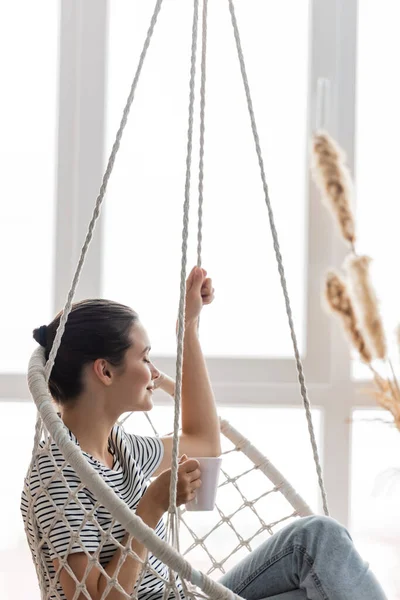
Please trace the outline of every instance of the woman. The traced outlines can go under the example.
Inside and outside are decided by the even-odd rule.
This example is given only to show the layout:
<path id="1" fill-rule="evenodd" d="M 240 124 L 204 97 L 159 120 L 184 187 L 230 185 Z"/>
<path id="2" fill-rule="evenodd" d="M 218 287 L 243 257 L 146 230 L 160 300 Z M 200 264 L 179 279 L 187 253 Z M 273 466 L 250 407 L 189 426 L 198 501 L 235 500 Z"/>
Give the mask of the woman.
<path id="1" fill-rule="evenodd" d="M 149 358 L 150 344 L 146 331 L 135 313 L 127 307 L 104 300 L 87 300 L 75 305 L 69 317 L 49 383 L 50 392 L 58 404 L 62 419 L 74 441 L 94 468 L 139 517 L 161 537 L 166 537 L 162 516 L 168 510 L 172 438 L 157 438 L 129 435 L 116 423 L 120 415 L 128 411 L 149 411 L 152 407 L 152 392 L 158 386 L 173 394 L 173 382 L 158 371 Z M 311 517 L 298 520 L 273 536 L 222 578 L 222 583 L 244 598 L 255 600 L 290 592 L 286 599 L 299 598 L 342 600 L 379 600 L 386 598 L 377 581 L 357 553 L 347 532 L 331 518 Z M 70 467 L 66 467 L 60 452 L 53 441 L 51 448 L 52 461 L 47 455 L 41 456 L 29 480 L 30 492 L 38 495 L 35 511 L 50 581 L 60 568 L 56 592 L 50 597 L 72 600 L 78 584 L 84 576 L 91 555 L 97 552 L 103 570 L 93 564 L 85 581 L 91 600 L 100 599 L 107 585 L 107 576 L 116 577 L 120 586 L 129 594 L 133 592 L 139 575 L 139 564 L 128 555 L 117 572 L 122 550 L 109 539 L 104 541 L 93 523 L 84 516 L 91 509 L 104 530 L 111 527 L 114 539 L 124 545 L 128 538 L 120 525 L 112 523 L 111 517 L 86 488 L 79 488 L 78 501 L 68 499 L 68 487 L 77 490 L 80 480 Z M 187 281 L 182 394 L 182 432 L 180 438 L 181 457 L 178 475 L 177 506 L 192 500 L 201 484 L 199 464 L 192 456 L 218 456 L 221 452 L 219 426 L 213 394 L 197 332 L 198 319 L 203 306 L 213 301 L 214 290 L 205 270 L 194 268 Z M 150 572 L 139 582 L 138 597 L 144 600 L 162 599 L 163 583 Z M 35 330 L 34 337 L 45 348 L 47 358 L 60 320 L 59 314 L 50 325 Z M 149 564 L 159 575 L 168 576 L 167 568 L 152 555 Z M 143 559 L 146 549 L 134 539 L 131 543 L 132 550 Z M 113 588 L 106 597 L 110 600 L 120 600 L 125 595 Z M 22 494 L 22 515 L 27 521 L 27 498 Z M 57 476 L 56 467 L 61 468 L 69 487 Z M 39 497 L 42 482 L 47 484 L 48 494 Z M 27 532 L 31 531 L 32 523 L 27 522 Z M 66 563 L 60 566 L 60 558 L 66 558 Z"/>

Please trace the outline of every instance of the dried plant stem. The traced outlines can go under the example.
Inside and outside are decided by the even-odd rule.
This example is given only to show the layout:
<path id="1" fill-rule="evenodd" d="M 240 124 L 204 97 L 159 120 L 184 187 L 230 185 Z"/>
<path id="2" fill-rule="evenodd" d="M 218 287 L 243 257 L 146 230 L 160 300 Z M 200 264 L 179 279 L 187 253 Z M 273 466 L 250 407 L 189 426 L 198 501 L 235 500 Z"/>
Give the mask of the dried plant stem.
<path id="1" fill-rule="evenodd" d="M 321 193 L 323 201 L 331 211 L 345 241 L 349 243 L 351 252 L 345 263 L 347 278 L 343 280 L 337 273 L 331 272 L 327 274 L 325 285 L 325 296 L 328 306 L 338 317 L 351 344 L 357 351 L 361 359 L 371 371 L 376 388 L 374 395 L 379 405 L 391 413 L 394 419 L 394 423 L 400 432 L 400 386 L 392 363 L 387 354 L 387 345 L 376 294 L 370 279 L 369 267 L 371 260 L 368 256 L 357 256 L 356 249 L 355 221 L 352 210 L 353 183 L 344 152 L 326 132 L 320 131 L 313 135 L 312 156 L 312 171 L 313 177 Z M 387 377 L 382 377 L 371 362 L 375 358 L 388 363 L 390 370 Z M 400 349 L 400 325 L 397 332 L 399 349 Z"/>
<path id="2" fill-rule="evenodd" d="M 337 314 L 341 321 L 345 331 L 351 342 L 354 347 L 358 352 L 362 361 L 366 363 L 373 376 L 375 384 L 378 388 L 374 395 L 379 405 L 392 414 L 396 426 L 400 431 L 400 387 L 396 378 L 393 366 L 390 360 L 388 361 L 393 377 L 393 381 L 389 378 L 382 377 L 372 364 L 372 355 L 357 323 L 357 318 L 353 308 L 351 299 L 347 291 L 346 283 L 342 280 L 338 274 L 332 272 L 327 275 L 326 284 L 326 299 L 331 310 Z"/>
<path id="3" fill-rule="evenodd" d="M 383 378 L 370 364 L 369 367 L 374 377 L 374 381 L 378 389 L 377 391 L 373 393 L 379 405 L 383 408 L 391 413 L 394 419 L 395 426 L 400 430 L 400 390 L 397 381 L 393 372 L 394 379 L 392 383 L 391 378 Z"/>
<path id="4" fill-rule="evenodd" d="M 348 168 L 345 163 L 345 155 L 343 151 L 326 132 L 321 131 L 313 135 L 312 160 L 312 173 L 314 180 L 320 191 L 323 201 L 330 210 L 335 218 L 344 239 L 349 242 L 353 250 L 356 237 L 355 232 L 355 223 L 351 207 L 353 192 L 353 186 L 351 176 Z"/>
<path id="5" fill-rule="evenodd" d="M 328 306 L 340 319 L 346 333 L 354 348 L 356 349 L 364 363 L 368 364 L 372 361 L 372 356 L 367 344 L 359 328 L 355 312 L 345 283 L 336 272 L 329 272 L 326 278 L 325 295 Z"/>
<path id="6" fill-rule="evenodd" d="M 371 262 L 371 258 L 367 256 L 363 256 L 349 255 L 345 262 L 345 268 L 348 274 L 349 290 L 357 317 L 359 323 L 368 342 L 368 345 L 376 359 L 385 360 L 387 351 L 386 340 L 382 321 L 378 305 L 376 294 L 370 279 L 369 266 Z"/>
<path id="7" fill-rule="evenodd" d="M 395 386 L 397 394 L 397 395 L 400 399 L 400 388 L 398 380 L 394 369 L 393 364 L 390 358 L 388 358 L 388 364 L 389 364 L 393 379 L 393 382 Z"/>

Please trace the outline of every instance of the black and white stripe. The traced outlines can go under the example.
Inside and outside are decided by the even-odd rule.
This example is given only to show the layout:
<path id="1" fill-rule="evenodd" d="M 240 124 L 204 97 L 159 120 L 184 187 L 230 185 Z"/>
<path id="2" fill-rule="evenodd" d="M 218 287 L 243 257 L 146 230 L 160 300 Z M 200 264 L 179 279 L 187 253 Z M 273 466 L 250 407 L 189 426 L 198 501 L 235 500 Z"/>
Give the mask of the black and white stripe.
<path id="1" fill-rule="evenodd" d="M 35 466 L 26 481 L 26 489 L 22 492 L 21 509 L 28 536 L 28 541 L 36 562 L 38 558 L 33 527 L 37 526 L 39 541 L 48 536 L 43 543 L 41 554 L 45 562 L 47 592 L 45 597 L 52 600 L 65 598 L 60 583 L 56 583 L 56 592 L 50 590 L 55 573 L 52 559 L 83 551 L 94 553 L 101 544 L 101 535 L 110 532 L 117 542 L 123 539 L 125 532 L 119 523 L 114 522 L 109 512 L 102 506 L 97 506 L 95 497 L 81 482 L 71 466 L 67 464 L 56 444 L 48 442 L 41 450 L 37 458 Z M 160 463 L 164 452 L 163 442 L 158 438 L 137 436 L 126 433 L 122 427 L 116 425 L 112 430 L 109 442 L 110 450 L 114 457 L 113 469 L 107 467 L 85 452 L 83 454 L 94 469 L 129 507 L 133 511 L 146 490 L 148 481 Z M 150 572 L 146 572 L 137 594 L 141 600 L 158 600 L 162 598 L 164 583 Z M 100 562 L 103 567 L 110 561 L 117 549 L 112 539 L 107 539 L 100 552 Z M 168 568 L 154 556 L 150 556 L 149 561 L 152 568 L 164 578 L 168 578 Z M 161 519 L 154 532 L 161 538 L 165 539 L 165 523 Z M 28 494 L 33 498 L 34 516 L 28 515 Z M 77 491 L 77 500 L 68 497 L 71 490 Z M 71 439 L 79 446 L 76 437 L 69 431 Z M 93 512 L 95 519 L 88 520 L 88 512 Z"/>

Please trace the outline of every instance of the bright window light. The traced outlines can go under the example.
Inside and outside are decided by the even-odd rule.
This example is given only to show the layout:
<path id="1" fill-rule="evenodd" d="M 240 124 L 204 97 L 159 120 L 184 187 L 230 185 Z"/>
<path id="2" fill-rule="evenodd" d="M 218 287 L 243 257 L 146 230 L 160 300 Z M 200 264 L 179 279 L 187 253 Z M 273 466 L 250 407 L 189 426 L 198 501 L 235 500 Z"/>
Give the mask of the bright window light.
<path id="1" fill-rule="evenodd" d="M 39 600 L 40 594 L 35 568 L 25 534 L 20 508 L 20 501 L 24 480 L 32 453 L 36 413 L 36 409 L 33 402 L 6 400 L 0 403 L 0 434 L 3 447 L 9 449 L 9 455 L 12 459 L 4 461 L 5 474 L 0 490 L 0 508 L 7 517 L 3 523 L 3 532 L 0 538 L 0 597 L 4 600 Z"/>
<path id="2" fill-rule="evenodd" d="M 145 325 L 151 325 L 152 346 L 157 354 L 172 355 L 175 350 L 175 322 L 178 303 L 185 168 L 192 5 L 184 0 L 165 3 L 159 17 L 110 184 L 104 217 L 103 295 L 130 304 L 138 311 Z M 217 0 L 209 5 L 205 170 L 203 262 L 215 282 L 216 298 L 214 306 L 206 309 L 202 318 L 202 343 L 207 355 L 291 357 L 292 349 L 272 244 L 267 215 L 227 3 Z M 237 3 L 237 14 L 270 188 L 300 343 L 304 346 L 305 238 L 308 56 L 309 38 L 308 1 L 288 0 L 273 3 L 257 0 L 250 4 L 242 0 Z M 122 1 L 110 3 L 107 149 L 111 148 L 151 16 L 152 4 Z M 193 161 L 192 202 L 188 268 L 195 264 L 198 145 L 199 127 L 197 107 Z"/>
<path id="3" fill-rule="evenodd" d="M 0 155 L 2 177 L 0 233 L 1 277 L 3 281 L 0 317 L 0 371 L 7 372 L 25 371 L 33 348 L 32 329 L 48 321 L 51 316 L 54 224 L 54 205 L 56 152 L 56 114 L 58 43 L 58 2 L 17 0 L 1 4 L 0 12 L 0 52 L 4 59 L 2 63 L 2 79 L 4 83 L 1 100 L 0 125 Z"/>
<path id="4" fill-rule="evenodd" d="M 357 103 L 356 107 L 357 121 L 356 152 L 357 212 L 358 236 L 357 249 L 359 253 L 366 253 L 374 259 L 372 269 L 373 279 L 381 304 L 381 308 L 387 331 L 390 350 L 396 361 L 398 354 L 394 332 L 400 321 L 400 286 L 397 275 L 398 269 L 397 245 L 400 216 L 399 188 L 397 178 L 399 156 L 398 141 L 400 134 L 400 78 L 397 74 L 400 43 L 397 28 L 400 18 L 400 5 L 389 0 L 363 0 L 358 7 L 359 12 L 357 82 Z M 355 364 L 354 374 L 356 378 L 368 378 L 370 373 L 359 364 Z"/>
<path id="5" fill-rule="evenodd" d="M 358 549 L 368 562 L 386 591 L 387 598 L 400 598 L 400 562 L 398 550 L 398 543 L 400 532 L 400 433 L 393 425 L 387 412 L 375 410 L 356 410 L 353 414 L 353 423 L 351 497 L 351 531 Z"/>

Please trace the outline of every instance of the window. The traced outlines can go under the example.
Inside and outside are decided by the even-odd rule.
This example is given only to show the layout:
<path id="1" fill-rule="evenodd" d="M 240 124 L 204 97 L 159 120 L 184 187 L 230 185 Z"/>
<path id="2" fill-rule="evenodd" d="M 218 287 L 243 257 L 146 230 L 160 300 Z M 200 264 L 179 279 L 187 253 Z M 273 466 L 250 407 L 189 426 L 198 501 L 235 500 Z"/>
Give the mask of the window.
<path id="1" fill-rule="evenodd" d="M 1 465 L 5 472 L 2 481 L 0 499 L 0 506 L 2 514 L 7 515 L 2 524 L 2 535 L 0 539 L 0 555 L 1 559 L 0 580 L 0 597 L 9 600 L 25 600 L 29 598 L 33 600 L 39 600 L 40 596 L 35 570 L 30 551 L 27 543 L 20 511 L 20 499 L 23 486 L 23 481 L 27 471 L 32 451 L 36 412 L 33 402 L 28 403 L 26 399 L 17 401 L 0 401 L 0 436 L 5 459 Z"/>
<path id="2" fill-rule="evenodd" d="M 58 27 L 58 2 L 31 2 L 27 0 L 17 0 L 1 6 L 0 31 L 0 50 L 2 57 L 2 77 L 4 84 L 2 95 L 0 155 L 2 167 L 2 214 L 0 222 L 0 254 L 2 258 L 2 304 L 0 315 L 1 346 L 0 351 L 0 371 L 6 373 L 25 371 L 33 345 L 30 334 L 33 328 L 48 320 L 51 314 L 52 292 L 54 198 L 55 184 L 55 154 Z"/>
<path id="3" fill-rule="evenodd" d="M 357 248 L 358 252 L 370 255 L 374 260 L 372 267 L 373 278 L 381 304 L 381 308 L 387 330 L 390 352 L 397 356 L 396 341 L 394 331 L 400 321 L 400 287 L 397 283 L 397 255 L 394 251 L 398 235 L 397 226 L 400 216 L 396 176 L 397 170 L 397 151 L 396 142 L 400 133 L 400 117 L 398 111 L 400 99 L 400 80 L 393 75 L 397 68 L 397 57 L 400 51 L 400 42 L 396 28 L 400 15 L 400 5 L 386 1 L 367 0 L 359 3 L 359 12 L 356 116 L 357 120 L 356 153 L 357 217 L 359 241 Z M 360 366 L 356 372 L 361 379 L 369 376 Z"/>
<path id="4" fill-rule="evenodd" d="M 392 597 L 400 588 L 390 519 L 398 520 L 397 510 L 383 493 L 371 498 L 371 483 L 384 469 L 398 470 L 398 432 L 383 425 L 364 422 L 366 407 L 381 418 L 370 395 L 358 393 L 366 382 L 354 381 L 343 336 L 321 309 L 320 283 L 325 271 L 343 255 L 343 245 L 308 179 L 308 143 L 319 109 L 318 84 L 327 79 L 326 126 L 348 153 L 350 164 L 355 167 L 358 190 L 359 250 L 376 258 L 374 273 L 389 333 L 398 321 L 399 292 L 395 283 L 396 263 L 391 254 L 397 221 L 394 141 L 399 128 L 396 72 L 398 7 L 388 2 L 341 0 L 323 3 L 312 0 L 283 0 L 276 2 L 235 0 L 265 163 L 311 401 L 331 512 L 340 521 L 348 525 L 349 502 L 352 510 L 351 533 Z M 101 181 L 103 163 L 110 150 L 149 23 L 153 4 L 123 0 L 93 3 L 17 2 L 1 9 L 0 44 L 4 57 L 2 131 L 3 196 L 0 241 L 4 290 L 0 324 L 0 414 L 3 440 L 13 452 L 13 468 L 1 503 L 10 518 L 1 548 L 0 596 L 6 600 L 34 599 L 36 579 L 19 516 L 19 495 L 33 440 L 34 410 L 26 391 L 26 363 L 33 347 L 30 330 L 48 320 L 64 301 Z M 293 360 L 290 341 L 226 0 L 209 2 L 209 57 L 207 79 L 204 232 L 204 263 L 216 283 L 217 299 L 202 319 L 201 335 L 220 411 L 266 453 L 313 508 L 321 509 Z M 134 306 L 149 330 L 157 366 L 173 375 L 185 167 L 192 2 L 164 0 L 106 198 L 102 220 L 95 232 L 76 298 L 107 296 Z M 199 121 L 196 107 L 188 270 L 195 261 L 198 134 Z M 172 408 L 163 406 L 154 411 L 157 428 L 164 432 Z M 16 565 L 23 565 L 24 578 L 15 591 Z M 388 532 L 383 552 L 378 555 L 374 546 Z M 59 130 L 57 159 L 54 133 Z M 14 423 L 20 439 L 15 445 Z"/>
<path id="5" fill-rule="evenodd" d="M 160 14 L 109 189 L 104 224 L 104 294 L 132 305 L 152 328 L 151 335 L 157 354 L 170 355 L 175 353 L 175 321 L 178 303 L 187 122 L 192 4 L 182 0 L 165 4 Z M 292 357 L 292 349 L 272 245 L 267 215 L 227 3 L 220 0 L 209 5 L 205 171 L 204 244 L 204 264 L 216 282 L 216 305 L 202 317 L 202 338 L 204 349 L 209 356 Z M 286 0 L 277 4 L 256 1 L 249 12 L 244 1 L 237 2 L 237 11 L 270 187 L 301 346 L 305 344 L 304 331 L 306 181 L 308 58 L 309 18 L 307 1 Z M 111 148 L 151 15 L 151 6 L 125 2 L 110 2 L 107 149 Z M 197 147 L 196 143 L 193 158 L 192 205 L 188 269 L 195 263 L 196 231 Z M 181 26 L 170 35 L 179 16 Z M 195 141 L 198 137 L 198 123 L 196 118 Z M 293 103 L 293 92 L 299 100 Z"/>
<path id="6" fill-rule="evenodd" d="M 395 429 L 384 412 L 376 410 L 355 410 L 353 415 L 352 485 L 351 496 L 351 529 L 360 552 L 368 558 L 372 568 L 385 589 L 389 598 L 397 598 L 400 588 L 398 547 L 400 514 L 399 506 L 400 490 L 400 438 L 399 431 Z"/>

